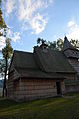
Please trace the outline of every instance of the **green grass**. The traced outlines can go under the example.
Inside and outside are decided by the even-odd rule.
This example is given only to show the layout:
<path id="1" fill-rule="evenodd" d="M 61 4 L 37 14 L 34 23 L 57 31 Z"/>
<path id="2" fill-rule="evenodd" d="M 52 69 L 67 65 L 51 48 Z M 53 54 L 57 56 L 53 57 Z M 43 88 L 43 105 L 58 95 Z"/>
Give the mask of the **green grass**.
<path id="1" fill-rule="evenodd" d="M 12 101 L 10 101 L 6 99 L 0 98 L 0 119 L 79 119 L 79 93 L 71 93 L 66 95 L 62 98 L 53 98 L 38 100 L 29 102 L 19 103 Z"/>

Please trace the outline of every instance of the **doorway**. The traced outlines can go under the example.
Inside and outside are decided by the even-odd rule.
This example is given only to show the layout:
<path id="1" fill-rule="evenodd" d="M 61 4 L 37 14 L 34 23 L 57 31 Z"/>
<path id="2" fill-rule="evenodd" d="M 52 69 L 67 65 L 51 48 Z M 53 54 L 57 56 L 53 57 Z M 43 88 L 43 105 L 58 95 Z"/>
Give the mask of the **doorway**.
<path id="1" fill-rule="evenodd" d="M 58 95 L 61 94 L 61 82 L 57 81 L 59 82 L 56 82 L 57 92 Z"/>

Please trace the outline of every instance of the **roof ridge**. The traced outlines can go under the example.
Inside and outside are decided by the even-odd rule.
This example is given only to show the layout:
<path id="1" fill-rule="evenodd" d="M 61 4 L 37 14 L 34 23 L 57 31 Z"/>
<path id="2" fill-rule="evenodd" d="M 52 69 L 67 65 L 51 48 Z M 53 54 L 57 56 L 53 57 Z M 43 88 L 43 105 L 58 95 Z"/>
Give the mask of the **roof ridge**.
<path id="1" fill-rule="evenodd" d="M 21 53 L 26 53 L 33 54 L 33 52 L 22 51 L 18 50 L 14 50 L 14 53 L 18 52 L 16 53 L 20 52 Z"/>

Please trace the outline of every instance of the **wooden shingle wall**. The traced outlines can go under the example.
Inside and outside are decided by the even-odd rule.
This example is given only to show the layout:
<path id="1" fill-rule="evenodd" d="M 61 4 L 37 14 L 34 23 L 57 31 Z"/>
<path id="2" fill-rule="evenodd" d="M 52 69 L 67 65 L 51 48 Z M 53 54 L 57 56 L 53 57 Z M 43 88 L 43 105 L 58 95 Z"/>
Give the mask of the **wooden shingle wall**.
<path id="1" fill-rule="evenodd" d="M 73 59 L 75 58 L 71 59 L 68 59 L 69 62 L 74 68 L 77 72 L 79 75 L 79 60 L 77 59 Z"/>

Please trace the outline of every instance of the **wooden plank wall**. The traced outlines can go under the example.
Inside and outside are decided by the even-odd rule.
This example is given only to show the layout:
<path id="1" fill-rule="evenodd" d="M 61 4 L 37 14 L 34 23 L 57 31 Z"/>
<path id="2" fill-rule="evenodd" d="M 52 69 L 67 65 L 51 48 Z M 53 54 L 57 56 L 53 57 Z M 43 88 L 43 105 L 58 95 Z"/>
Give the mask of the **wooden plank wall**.
<path id="1" fill-rule="evenodd" d="M 11 72 L 8 77 L 8 96 L 9 98 L 13 98 L 13 92 L 14 94 L 13 88 L 14 84 L 13 84 L 14 72 Z"/>
<path id="2" fill-rule="evenodd" d="M 41 79 L 21 79 L 23 80 L 20 79 L 18 84 L 17 80 L 15 83 L 14 94 L 14 96 L 16 100 L 32 100 L 37 99 L 50 97 L 57 96 L 57 95 L 56 80 L 52 80 L 48 79 L 49 80 Z M 62 91 L 63 93 L 65 89 L 64 85 L 64 81 L 61 82 L 62 87 Z"/>
<path id="3" fill-rule="evenodd" d="M 65 82 L 65 87 L 66 93 L 69 92 L 75 92 L 79 91 L 79 81 L 76 76 L 75 74 L 62 74 L 67 78 L 63 81 Z"/>

